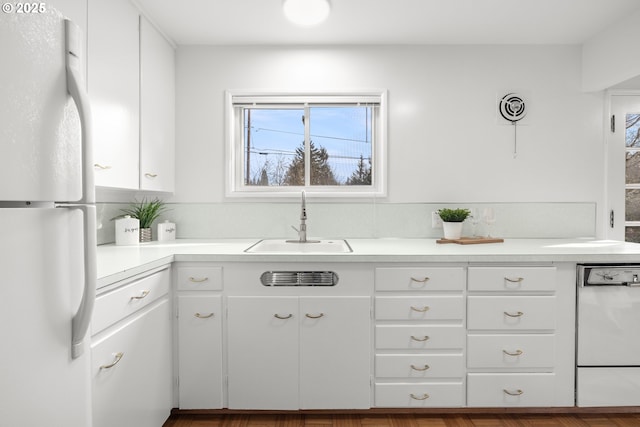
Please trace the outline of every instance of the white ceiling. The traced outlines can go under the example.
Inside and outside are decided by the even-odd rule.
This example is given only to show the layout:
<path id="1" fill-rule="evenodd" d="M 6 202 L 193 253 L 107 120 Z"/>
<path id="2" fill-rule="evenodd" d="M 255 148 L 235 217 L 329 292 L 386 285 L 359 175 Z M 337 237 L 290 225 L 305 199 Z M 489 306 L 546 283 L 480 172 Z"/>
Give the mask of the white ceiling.
<path id="1" fill-rule="evenodd" d="M 282 0 L 134 0 L 153 21 L 178 45 L 203 44 L 219 45 L 364 44 L 581 44 L 640 7 L 640 0 L 330 0 L 332 9 L 329 19 L 319 26 L 306 28 L 297 27 L 285 20 L 282 11 Z"/>

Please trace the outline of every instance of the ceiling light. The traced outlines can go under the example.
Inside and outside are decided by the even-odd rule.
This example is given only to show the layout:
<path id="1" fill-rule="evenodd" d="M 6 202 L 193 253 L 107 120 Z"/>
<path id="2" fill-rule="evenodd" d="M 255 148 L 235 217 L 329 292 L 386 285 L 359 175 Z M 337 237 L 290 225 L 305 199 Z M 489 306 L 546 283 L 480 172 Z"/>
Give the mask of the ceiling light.
<path id="1" fill-rule="evenodd" d="M 284 13 L 288 20 L 289 20 L 295 24 L 303 26 L 310 26 L 318 24 L 325 20 L 329 16 L 330 8 L 329 0 L 284 0 L 283 5 Z"/>

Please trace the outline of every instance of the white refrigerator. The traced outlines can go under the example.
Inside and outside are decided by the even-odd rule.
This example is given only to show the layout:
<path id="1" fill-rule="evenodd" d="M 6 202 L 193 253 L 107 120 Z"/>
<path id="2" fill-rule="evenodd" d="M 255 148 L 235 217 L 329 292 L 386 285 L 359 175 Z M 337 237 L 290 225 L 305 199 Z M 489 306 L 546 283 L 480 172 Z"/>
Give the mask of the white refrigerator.
<path id="1" fill-rule="evenodd" d="M 23 427 L 91 427 L 90 357 L 85 339 L 95 298 L 96 280 L 96 234 L 91 142 L 91 114 L 82 76 L 83 62 L 83 37 L 80 30 L 56 11 L 41 3 L 46 10 L 22 14 L 6 5 L 0 16 L 0 197 L 0 426 Z"/>

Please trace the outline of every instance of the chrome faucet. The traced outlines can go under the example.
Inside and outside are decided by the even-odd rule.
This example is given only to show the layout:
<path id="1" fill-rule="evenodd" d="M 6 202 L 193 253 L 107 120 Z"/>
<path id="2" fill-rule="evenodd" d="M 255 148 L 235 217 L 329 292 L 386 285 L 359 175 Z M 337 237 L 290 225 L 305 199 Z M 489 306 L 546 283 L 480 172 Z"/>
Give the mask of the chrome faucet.
<path id="1" fill-rule="evenodd" d="M 302 191 L 301 201 L 300 224 L 299 229 L 292 225 L 291 227 L 297 232 L 299 237 L 298 240 L 287 240 L 287 242 L 292 243 L 315 243 L 320 242 L 315 240 L 307 240 L 307 229 L 306 222 L 307 218 L 306 207 L 306 198 L 305 191 Z"/>
<path id="2" fill-rule="evenodd" d="M 306 198 L 305 191 L 302 191 L 301 202 L 300 224 L 299 229 L 292 225 L 291 227 L 298 232 L 299 237 L 298 242 L 303 243 L 307 243 L 307 237 L 306 222 L 307 218 L 306 209 Z"/>

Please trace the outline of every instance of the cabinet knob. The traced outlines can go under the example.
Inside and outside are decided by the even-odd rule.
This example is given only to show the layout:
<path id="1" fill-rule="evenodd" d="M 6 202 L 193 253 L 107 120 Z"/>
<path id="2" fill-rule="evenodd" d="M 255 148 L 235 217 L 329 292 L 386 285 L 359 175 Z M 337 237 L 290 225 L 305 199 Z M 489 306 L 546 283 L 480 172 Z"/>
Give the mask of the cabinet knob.
<path id="1" fill-rule="evenodd" d="M 139 296 L 132 296 L 130 299 L 130 301 L 143 299 L 149 295 L 150 291 L 148 290 L 143 290 Z"/>
<path id="2" fill-rule="evenodd" d="M 410 278 L 412 282 L 423 283 L 425 283 L 431 279 L 428 277 L 424 277 L 421 279 L 413 277 Z"/>
<path id="3" fill-rule="evenodd" d="M 210 318 L 214 316 L 214 313 L 202 314 L 198 312 L 197 311 L 194 315 L 194 317 L 202 319 L 205 319 Z"/>
<path id="4" fill-rule="evenodd" d="M 411 338 L 411 340 L 420 342 L 424 342 L 428 340 L 429 340 L 429 336 L 417 337 L 412 335 L 410 338 Z"/>
<path id="5" fill-rule="evenodd" d="M 512 391 L 505 389 L 503 389 L 503 392 L 508 395 L 513 396 L 519 396 L 523 394 L 524 392 L 523 390 L 519 389 Z"/>
<path id="6" fill-rule="evenodd" d="M 145 177 L 152 179 L 156 178 L 159 175 L 150 173 L 144 173 Z"/>
<path id="7" fill-rule="evenodd" d="M 507 282 L 514 283 L 520 283 L 525 280 L 524 279 L 523 277 L 518 277 L 514 278 L 504 277 L 504 278 Z"/>
<path id="8" fill-rule="evenodd" d="M 427 312 L 430 308 L 429 306 L 425 306 L 421 308 L 419 308 L 414 306 L 410 306 L 410 308 L 412 311 L 421 312 Z"/>
<path id="9" fill-rule="evenodd" d="M 317 315 L 313 315 L 308 313 L 304 315 L 307 316 L 305 317 L 312 319 L 316 319 L 320 318 L 324 316 L 324 313 L 320 313 Z"/>
<path id="10" fill-rule="evenodd" d="M 514 318 L 521 317 L 525 314 L 524 313 L 520 311 L 514 312 L 516 313 L 512 313 L 505 311 L 504 310 L 504 315 Z"/>
<path id="11" fill-rule="evenodd" d="M 412 370 L 419 371 L 425 371 L 431 368 L 430 367 L 430 366 L 426 364 L 422 367 L 418 367 L 412 364 L 410 366 Z"/>
<path id="12" fill-rule="evenodd" d="M 100 366 L 100 370 L 105 369 L 109 369 L 113 367 L 120 362 L 121 359 L 123 358 L 124 354 L 123 352 L 119 352 L 114 355 L 114 360 L 112 363 L 105 365 Z"/>
<path id="13" fill-rule="evenodd" d="M 417 400 L 425 400 L 429 398 L 430 397 L 427 393 L 423 393 L 423 395 L 421 396 L 416 396 L 415 394 L 411 393 L 410 396 L 412 399 Z"/>
<path id="14" fill-rule="evenodd" d="M 284 320 L 292 318 L 294 316 L 291 314 L 287 314 L 289 315 L 282 316 L 278 314 L 274 314 L 274 317 L 279 319 Z"/>
<path id="15" fill-rule="evenodd" d="M 523 354 L 523 351 L 519 349 L 513 352 L 509 352 L 509 351 L 503 349 L 503 353 L 506 355 L 511 356 L 519 356 Z"/>
<path id="16" fill-rule="evenodd" d="M 197 283 L 201 283 L 209 280 L 209 278 L 207 277 L 197 278 L 193 277 L 189 277 L 188 279 L 190 282 Z"/>
<path id="17" fill-rule="evenodd" d="M 102 165 L 98 163 L 95 163 L 94 166 L 95 169 L 104 170 L 112 169 L 110 165 Z"/>

